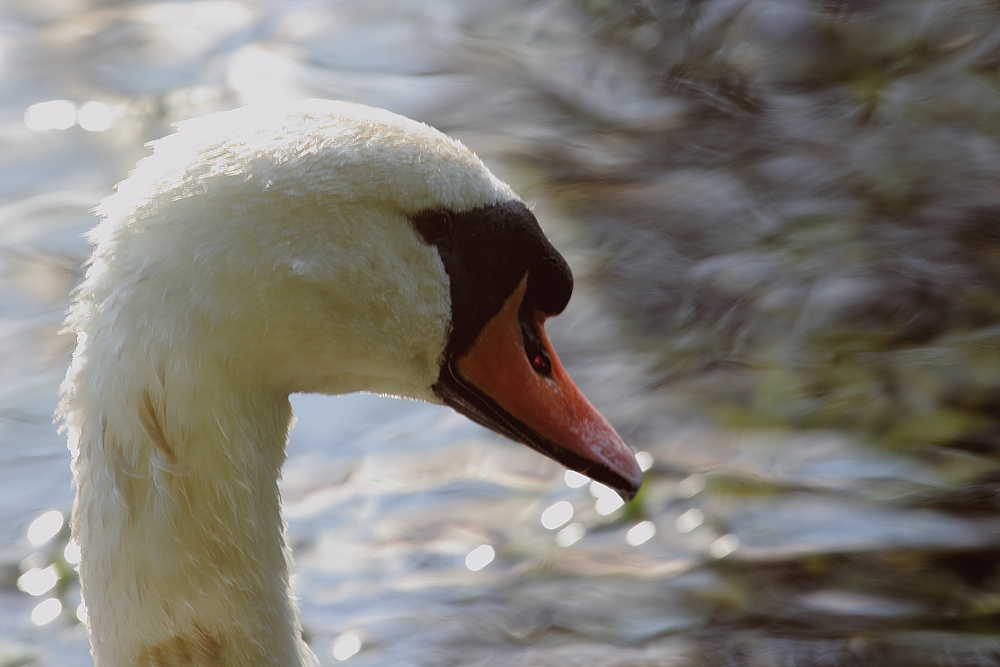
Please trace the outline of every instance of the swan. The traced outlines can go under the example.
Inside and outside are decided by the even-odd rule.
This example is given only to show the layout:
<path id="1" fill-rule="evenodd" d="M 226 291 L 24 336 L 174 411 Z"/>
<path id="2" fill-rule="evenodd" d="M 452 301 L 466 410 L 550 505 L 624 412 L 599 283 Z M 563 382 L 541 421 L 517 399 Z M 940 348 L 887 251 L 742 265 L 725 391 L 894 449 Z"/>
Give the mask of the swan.
<path id="1" fill-rule="evenodd" d="M 632 451 L 571 382 L 544 332 L 545 318 L 563 311 L 573 287 L 569 268 L 541 231 L 530 209 L 465 146 L 429 126 L 374 107 L 311 99 L 228 111 L 181 123 L 98 208 L 101 220 L 89 237 L 95 249 L 66 321 L 78 340 L 61 392 L 60 417 L 71 450 L 76 494 L 71 528 L 83 555 L 79 570 L 96 667 L 171 666 L 298 667 L 317 663 L 304 641 L 289 587 L 289 553 L 284 536 L 277 485 L 291 418 L 290 392 L 342 393 L 364 391 L 446 404 L 473 420 L 633 497 L 643 477 Z"/>

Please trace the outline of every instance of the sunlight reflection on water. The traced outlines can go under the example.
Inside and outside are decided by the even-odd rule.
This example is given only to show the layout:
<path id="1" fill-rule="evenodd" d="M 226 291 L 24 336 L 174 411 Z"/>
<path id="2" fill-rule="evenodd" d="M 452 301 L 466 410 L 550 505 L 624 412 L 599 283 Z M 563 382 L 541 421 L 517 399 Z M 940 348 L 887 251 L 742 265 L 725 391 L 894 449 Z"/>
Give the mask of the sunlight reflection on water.
<path id="1" fill-rule="evenodd" d="M 81 559 L 81 554 L 79 546 L 75 540 L 70 540 L 64 549 L 63 556 L 67 563 L 74 566 L 79 564 Z"/>
<path id="2" fill-rule="evenodd" d="M 489 545 L 482 545 L 470 551 L 465 560 L 465 565 L 471 571 L 475 572 L 481 570 L 493 561 L 495 557 L 495 550 Z"/>
<path id="3" fill-rule="evenodd" d="M 584 475 L 575 471 L 567 470 L 564 475 L 564 480 L 567 486 L 571 488 L 578 488 L 590 483 L 590 479 Z"/>
<path id="4" fill-rule="evenodd" d="M 563 525 L 572 519 L 574 511 L 572 504 L 566 501 L 559 501 L 546 509 L 541 516 L 541 523 L 546 529 L 553 530 Z"/>
<path id="5" fill-rule="evenodd" d="M 586 530 L 584 526 L 580 523 L 571 523 L 557 533 L 556 540 L 557 544 L 561 547 L 568 547 L 574 544 L 584 537 Z"/>
<path id="6" fill-rule="evenodd" d="M 78 667 L 91 665 L 85 633 L 71 618 L 87 619 L 72 570 L 80 556 L 64 525 L 70 506 L 69 453 L 49 422 L 69 343 L 55 335 L 88 249 L 80 235 L 96 221 L 91 211 L 174 121 L 256 100 L 313 96 L 338 97 L 388 107 L 456 132 L 532 202 L 541 223 L 574 265 L 579 287 L 566 313 L 552 321 L 552 337 L 581 387 L 635 445 L 648 481 L 638 501 L 627 505 L 610 489 L 496 438 L 441 407 L 371 397 L 292 397 L 297 416 L 281 486 L 306 630 L 322 657 L 362 665 L 418 665 L 425 654 L 483 665 L 639 665 L 728 663 L 735 656 L 805 665 L 814 657 L 860 663 L 927 642 L 962 664 L 984 666 L 1000 648 L 993 636 L 998 524 L 984 508 L 995 500 L 994 485 L 966 493 L 959 485 L 985 468 L 976 452 L 945 453 L 929 448 L 921 458 L 876 448 L 845 433 L 746 429 L 735 435 L 673 417 L 676 402 L 649 388 L 662 384 L 664 359 L 629 349 L 619 323 L 591 292 L 603 253 L 629 254 L 631 246 L 586 247 L 588 233 L 561 204 L 583 195 L 562 182 L 579 178 L 603 203 L 625 200 L 642 224 L 674 216 L 696 222 L 692 237 L 712 227 L 709 205 L 684 209 L 698 191 L 723 209 L 748 194 L 719 170 L 683 167 L 667 175 L 638 173 L 642 187 L 617 186 L 648 149 L 681 161 L 686 150 L 716 156 L 729 135 L 685 134 L 700 114 L 678 96 L 647 95 L 633 79 L 638 67 L 603 50 L 613 31 L 592 37 L 584 6 L 612 12 L 614 3 L 286 2 L 86 2 L 42 0 L 0 6 L 0 272 L 0 403 L 0 598 L 0 663 L 9 644 L 29 646 L 10 663 Z M 771 279 L 781 266 L 738 259 L 719 253 L 698 268 L 704 290 L 724 292 Z M 653 298 L 677 249 L 644 227 L 628 242 L 660 254 L 624 264 L 638 274 L 641 298 Z M 806 233 L 824 215 L 853 216 L 837 194 L 832 213 L 815 214 L 816 202 L 775 199 L 751 209 L 760 218 Z M 830 173 L 778 154 L 754 166 L 754 179 L 828 179 Z M 862 279 L 832 276 L 811 297 L 815 308 L 865 290 Z M 612 49 L 654 51 L 666 28 L 648 23 Z M 830 111 L 789 112 L 790 88 L 769 110 L 810 127 Z M 852 170 L 829 157 L 836 141 L 808 139 L 807 154 L 832 169 Z M 754 17 L 797 13 L 795 3 L 752 2 Z M 804 399 L 785 396 L 786 377 L 761 390 L 784 410 Z M 757 305 L 779 310 L 803 297 L 796 289 L 775 292 Z M 880 214 L 913 201 L 877 187 Z M 740 101 L 717 116 L 742 124 L 751 114 Z M 781 34 L 780 16 L 740 34 Z M 807 226 L 781 219 L 781 210 L 806 209 Z M 709 0 L 698 26 L 728 13 Z M 958 626 L 960 617 L 974 619 L 957 634 L 913 629 Z M 956 214 L 956 239 L 979 223 Z M 615 230 L 625 226 L 610 207 L 599 212 Z M 864 24 L 861 13 L 837 24 L 837 31 Z M 993 149 L 982 139 L 974 150 L 987 163 Z M 954 492 L 953 505 L 934 505 L 929 498 Z M 951 210 L 942 205 L 931 226 L 945 225 Z M 640 208 L 660 196 L 675 209 Z M 751 43 L 747 63 L 765 61 Z M 992 220 L 992 200 L 983 202 L 983 220 Z M 940 381 L 949 387 L 960 379 L 958 369 Z M 714 81 L 701 94 L 723 98 Z M 979 369 L 987 385 L 996 365 Z M 592 134 L 565 134 L 592 125 Z M 609 289 L 628 292 L 627 280 Z"/>
<path id="7" fill-rule="evenodd" d="M 692 508 L 681 515 L 676 519 L 675 524 L 676 530 L 681 533 L 686 533 L 690 532 L 695 528 L 701 525 L 704 521 L 704 514 L 700 509 Z"/>
<path id="8" fill-rule="evenodd" d="M 708 548 L 709 554 L 714 558 L 722 558 L 734 552 L 739 546 L 739 538 L 734 535 L 729 534 L 721 537 L 712 542 Z"/>
<path id="9" fill-rule="evenodd" d="M 68 100 L 53 100 L 41 103 L 30 106 L 25 113 L 25 124 L 30 130 L 41 131 L 54 129 L 63 130 L 70 128 L 76 123 L 76 105 Z"/>
<path id="10" fill-rule="evenodd" d="M 654 536 L 656 532 L 655 525 L 650 521 L 644 521 L 637 524 L 626 533 L 626 542 L 632 546 L 638 546 L 646 542 Z"/>
<path id="11" fill-rule="evenodd" d="M 77 114 L 77 121 L 81 128 L 87 131 L 96 132 L 101 132 L 109 129 L 113 124 L 115 115 L 111 108 L 99 101 L 89 101 L 82 105 Z"/>
<path id="12" fill-rule="evenodd" d="M 50 510 L 37 517 L 29 526 L 27 532 L 27 538 L 32 545 L 39 546 L 52 539 L 62 528 L 64 524 L 64 518 L 62 513 L 57 510 Z"/>
<path id="13" fill-rule="evenodd" d="M 59 616 L 62 611 L 62 602 L 57 598 L 48 598 L 35 606 L 30 615 L 31 621 L 36 625 L 40 626 L 45 625 L 53 621 Z"/>
<path id="14" fill-rule="evenodd" d="M 40 596 L 50 591 L 56 584 L 58 580 L 58 576 L 54 564 L 44 568 L 32 568 L 20 576 L 17 581 L 18 588 L 27 593 L 34 596 Z"/>
<path id="15" fill-rule="evenodd" d="M 360 637 L 356 634 L 352 632 L 347 632 L 338 637 L 332 647 L 331 652 L 334 658 L 339 661 L 345 661 L 352 657 L 360 651 L 362 647 L 362 643 Z"/>

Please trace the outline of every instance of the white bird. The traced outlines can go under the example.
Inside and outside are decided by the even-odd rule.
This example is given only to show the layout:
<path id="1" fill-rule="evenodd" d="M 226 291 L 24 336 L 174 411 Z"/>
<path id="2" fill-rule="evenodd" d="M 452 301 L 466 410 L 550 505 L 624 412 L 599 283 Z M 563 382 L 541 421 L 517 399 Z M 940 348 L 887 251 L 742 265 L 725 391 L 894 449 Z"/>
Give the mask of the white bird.
<path id="1" fill-rule="evenodd" d="M 462 144 L 423 124 L 379 109 L 318 99 L 224 112 L 180 124 L 100 207 L 102 221 L 91 234 L 95 252 L 68 319 L 79 340 L 63 386 L 60 412 L 73 456 L 77 493 L 72 528 L 82 554 L 80 573 L 96 667 L 171 666 L 295 667 L 317 663 L 304 641 L 289 587 L 289 559 L 276 489 L 291 417 L 290 392 L 376 392 L 442 403 L 632 497 L 642 482 L 635 456 L 568 378 L 546 336 L 542 322 L 565 307 L 573 286 L 568 266 L 544 236 L 530 210 Z"/>

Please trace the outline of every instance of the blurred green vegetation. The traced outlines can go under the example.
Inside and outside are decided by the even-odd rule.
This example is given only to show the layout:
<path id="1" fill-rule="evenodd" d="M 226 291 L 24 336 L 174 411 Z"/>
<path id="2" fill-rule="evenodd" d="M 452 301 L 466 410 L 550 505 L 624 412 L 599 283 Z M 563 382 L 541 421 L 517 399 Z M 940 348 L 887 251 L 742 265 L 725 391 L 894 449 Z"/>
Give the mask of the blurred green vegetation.
<path id="1" fill-rule="evenodd" d="M 834 428 L 850 430 L 893 448 L 945 443 L 1000 452 L 1000 115 L 1000 5 L 964 0 L 827 0 L 778 2 L 578 0 L 590 35 L 620 77 L 642 88 L 630 98 L 613 94 L 618 120 L 567 102 L 565 139 L 526 157 L 547 173 L 546 187 L 586 226 L 590 239 L 602 252 L 601 276 L 609 294 L 636 326 L 637 342 L 659 358 L 657 381 L 731 425 L 743 427 Z M 582 146 L 614 156 L 602 162 L 587 159 Z"/>

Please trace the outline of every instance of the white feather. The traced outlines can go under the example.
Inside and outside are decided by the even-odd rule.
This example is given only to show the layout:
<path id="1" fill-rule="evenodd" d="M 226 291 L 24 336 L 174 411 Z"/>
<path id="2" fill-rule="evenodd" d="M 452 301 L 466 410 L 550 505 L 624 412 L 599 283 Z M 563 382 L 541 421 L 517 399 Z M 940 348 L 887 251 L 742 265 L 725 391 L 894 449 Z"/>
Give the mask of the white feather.
<path id="1" fill-rule="evenodd" d="M 276 486 L 291 416 L 287 395 L 295 391 L 334 393 L 363 390 L 430 400 L 450 322 L 448 279 L 436 251 L 420 240 L 406 216 L 430 208 L 465 210 L 515 198 L 466 147 L 432 128 L 382 110 L 352 104 L 313 100 L 225 112 L 180 124 L 178 132 L 154 144 L 154 151 L 100 208 L 103 220 L 91 235 L 96 250 L 68 322 L 78 333 L 78 345 L 65 381 L 60 411 L 74 456 L 77 501 L 72 522 L 83 559 L 80 570 L 97 667 L 163 664 L 297 667 L 315 662 L 303 640 L 288 589 L 288 560 Z"/>

